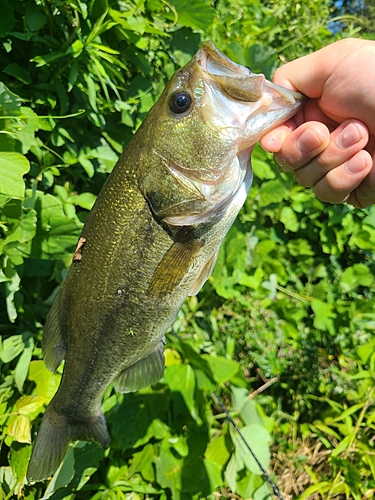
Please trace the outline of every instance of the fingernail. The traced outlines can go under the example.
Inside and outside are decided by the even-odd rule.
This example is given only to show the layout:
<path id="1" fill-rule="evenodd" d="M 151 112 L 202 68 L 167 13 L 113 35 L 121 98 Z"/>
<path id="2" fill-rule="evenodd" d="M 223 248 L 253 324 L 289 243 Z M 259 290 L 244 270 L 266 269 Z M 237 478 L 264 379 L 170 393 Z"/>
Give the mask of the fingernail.
<path id="1" fill-rule="evenodd" d="M 355 156 L 348 160 L 345 164 L 345 168 L 346 172 L 352 175 L 355 175 L 360 173 L 366 168 L 367 164 L 366 160 L 362 154 L 356 154 Z"/>
<path id="2" fill-rule="evenodd" d="M 321 144 L 321 139 L 319 135 L 313 130 L 307 128 L 301 135 L 297 141 L 297 145 L 300 150 L 304 153 L 309 153 L 313 151 L 318 148 Z"/>
<path id="3" fill-rule="evenodd" d="M 336 142 L 338 146 L 344 149 L 348 148 L 359 142 L 361 139 L 361 134 L 356 124 L 350 123 L 339 133 Z"/>

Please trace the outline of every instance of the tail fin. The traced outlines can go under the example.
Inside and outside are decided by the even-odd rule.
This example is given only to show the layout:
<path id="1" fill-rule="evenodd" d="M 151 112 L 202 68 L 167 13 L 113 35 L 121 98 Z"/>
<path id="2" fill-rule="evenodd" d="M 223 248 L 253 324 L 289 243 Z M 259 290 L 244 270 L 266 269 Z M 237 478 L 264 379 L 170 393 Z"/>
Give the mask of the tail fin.
<path id="1" fill-rule="evenodd" d="M 79 421 L 68 417 L 55 411 L 51 404 L 47 409 L 42 421 L 37 437 L 29 464 L 27 474 L 27 480 L 30 482 L 40 481 L 49 477 L 55 472 L 63 460 L 68 448 L 69 442 L 80 439 L 95 442 L 104 448 L 108 447 L 110 440 L 105 419 L 102 414 Z"/>

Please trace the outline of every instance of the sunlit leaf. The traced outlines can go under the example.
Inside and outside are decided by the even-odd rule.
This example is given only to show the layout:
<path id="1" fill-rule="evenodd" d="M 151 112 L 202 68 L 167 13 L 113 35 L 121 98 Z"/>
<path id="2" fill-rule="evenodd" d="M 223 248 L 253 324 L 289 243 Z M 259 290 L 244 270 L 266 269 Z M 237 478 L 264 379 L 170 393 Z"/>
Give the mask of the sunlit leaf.
<path id="1" fill-rule="evenodd" d="M 20 414 L 13 418 L 10 422 L 8 426 L 8 434 L 13 437 L 17 441 L 21 443 L 31 443 L 31 425 L 29 416 L 24 414 Z"/>
<path id="2" fill-rule="evenodd" d="M 0 194 L 12 198 L 23 199 L 25 194 L 25 186 L 23 176 L 29 171 L 30 167 L 28 160 L 21 154 L 14 152 L 4 152 L 0 151 Z"/>

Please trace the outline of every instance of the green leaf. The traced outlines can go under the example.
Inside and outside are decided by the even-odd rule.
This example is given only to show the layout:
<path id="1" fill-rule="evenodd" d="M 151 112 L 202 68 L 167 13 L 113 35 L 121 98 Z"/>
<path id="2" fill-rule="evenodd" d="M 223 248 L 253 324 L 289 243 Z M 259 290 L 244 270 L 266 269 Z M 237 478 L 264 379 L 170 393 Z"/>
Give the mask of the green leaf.
<path id="1" fill-rule="evenodd" d="M 271 439 L 269 432 L 262 426 L 256 424 L 243 427 L 241 430 L 242 435 L 249 444 L 253 452 L 266 471 L 269 467 L 270 455 L 270 451 L 269 446 Z M 237 458 L 238 463 L 243 463 L 250 472 L 261 475 L 262 472 L 252 455 L 246 447 L 241 439 L 234 430 L 232 435 L 235 446 L 236 460 Z"/>
<path id="2" fill-rule="evenodd" d="M 13 8 L 7 0 L 2 0 L 1 6 L 0 27 L 0 37 L 2 38 L 12 31 L 15 23 L 15 18 Z"/>
<path id="3" fill-rule="evenodd" d="M 24 340 L 22 335 L 15 335 L 5 339 L 2 344 L 0 352 L 0 358 L 3 363 L 8 363 L 18 356 L 24 350 L 25 346 Z"/>
<path id="4" fill-rule="evenodd" d="M 262 183 L 258 193 L 259 199 L 259 206 L 264 207 L 276 203 L 280 203 L 284 198 L 286 194 L 286 190 L 284 185 L 279 179 L 275 179 Z"/>
<path id="5" fill-rule="evenodd" d="M 344 472 L 346 482 L 350 488 L 353 493 L 358 494 L 360 491 L 360 486 L 362 482 L 362 476 L 356 466 L 348 460 L 342 460 L 341 465 L 345 470 L 345 474 Z"/>
<path id="6" fill-rule="evenodd" d="M 50 373 L 45 366 L 43 361 L 35 360 L 30 363 L 28 379 L 36 383 L 36 387 L 35 392 L 36 395 L 42 397 L 45 403 L 49 403 L 52 398 L 56 392 L 60 382 L 61 376 L 62 375 Z"/>
<path id="7" fill-rule="evenodd" d="M 262 425 L 262 421 L 258 413 L 256 408 L 256 404 L 254 400 L 249 398 L 249 393 L 248 389 L 236 387 L 232 387 L 232 407 L 234 411 L 238 411 L 240 413 L 241 417 L 246 425 Z"/>
<path id="8" fill-rule="evenodd" d="M 31 446 L 23 444 L 17 442 L 13 442 L 10 449 L 9 459 L 9 463 L 18 481 L 23 482 L 25 478 L 29 460 L 31 455 Z"/>
<path id="9" fill-rule="evenodd" d="M 207 29 L 211 24 L 214 18 L 215 12 L 205 0 L 195 0 L 193 3 L 188 0 L 172 0 L 171 3 L 176 9 L 178 16 L 177 23 L 199 30 Z M 173 15 L 167 15 L 166 17 L 173 19 Z"/>
<path id="10" fill-rule="evenodd" d="M 227 447 L 226 442 L 226 435 L 221 435 L 210 440 L 206 448 L 205 457 L 208 461 L 215 462 L 221 466 L 224 466 L 227 462 L 230 456 L 230 453 Z"/>
<path id="11" fill-rule="evenodd" d="M 163 487 L 171 489 L 173 500 L 180 500 L 181 496 L 181 488 L 182 486 L 181 475 L 184 459 L 177 456 L 173 453 L 167 440 L 163 440 L 159 457 L 157 457 L 155 461 L 157 482 Z"/>
<path id="12" fill-rule="evenodd" d="M 297 217 L 294 211 L 291 207 L 287 206 L 285 206 L 281 209 L 280 216 L 280 220 L 288 231 L 297 232 L 299 227 L 299 225 Z"/>
<path id="13" fill-rule="evenodd" d="M 236 491 L 237 475 L 237 462 L 235 454 L 234 453 L 229 461 L 225 471 L 225 478 L 231 490 L 234 492 Z"/>
<path id="14" fill-rule="evenodd" d="M 366 265 L 362 264 L 355 264 L 354 266 L 346 268 L 341 278 L 340 283 L 342 289 L 344 293 L 347 293 L 354 290 L 359 286 L 371 286 L 374 282 L 374 277 L 370 270 Z"/>
<path id="15" fill-rule="evenodd" d="M 74 203 L 79 206 L 88 210 L 91 210 L 96 200 L 96 196 L 94 194 L 90 193 L 82 193 L 74 199 Z"/>
<path id="16" fill-rule="evenodd" d="M 212 492 L 219 487 L 223 485 L 222 472 L 222 467 L 215 461 L 211 461 L 204 458 L 203 462 L 205 469 L 206 474 L 208 479 L 210 492 Z"/>
<path id="17" fill-rule="evenodd" d="M 45 398 L 41 396 L 24 396 L 17 400 L 16 404 L 16 408 L 20 414 L 25 415 L 29 415 L 42 408 L 45 402 Z"/>
<path id="18" fill-rule="evenodd" d="M 64 210 L 63 206 L 59 199 L 51 195 L 38 192 L 38 197 L 35 206 L 38 216 L 39 223 L 36 235 L 33 240 L 33 252 L 31 256 L 34 258 L 62 258 L 66 257 L 66 253 L 74 250 L 81 228 L 81 223 L 66 216 Z"/>
<path id="19" fill-rule="evenodd" d="M 187 364 L 174 364 L 166 368 L 164 376 L 164 379 L 167 383 L 172 391 L 180 392 L 181 393 L 190 412 L 190 413 L 194 413 L 194 405 L 195 383 L 195 377 L 194 372 L 191 366 Z"/>
<path id="20" fill-rule="evenodd" d="M 321 301 L 317 299 L 314 299 L 311 304 L 311 306 L 314 312 L 315 317 L 314 318 L 314 326 L 319 329 L 324 331 L 328 331 L 329 333 L 333 335 L 335 331 L 334 320 L 336 316 L 332 309 L 330 305 Z"/>
<path id="21" fill-rule="evenodd" d="M 256 177 L 262 180 L 267 179 L 275 179 L 276 175 L 273 171 L 269 164 L 265 161 L 252 157 L 252 158 L 251 162 L 254 174 Z"/>
<path id="22" fill-rule="evenodd" d="M 232 378 L 237 373 L 239 369 L 239 365 L 236 361 L 226 358 L 222 356 L 214 356 L 205 354 L 201 356 L 208 364 L 216 381 L 220 384 L 226 382 Z"/>
<path id="23" fill-rule="evenodd" d="M 32 80 L 30 75 L 28 71 L 27 71 L 23 68 L 17 63 L 11 63 L 3 69 L 3 72 L 12 76 L 16 78 L 27 85 L 31 84 Z"/>
<path id="24" fill-rule="evenodd" d="M 31 444 L 31 428 L 30 419 L 28 415 L 20 414 L 13 418 L 10 422 L 8 426 L 8 432 L 9 436 L 14 437 L 15 440 L 22 443 L 26 443 Z"/>
<path id="25" fill-rule="evenodd" d="M 21 154 L 14 152 L 0 152 L 0 194 L 12 198 L 23 199 L 25 195 L 25 182 L 24 184 L 23 176 L 29 171 L 30 167 L 28 160 Z"/>
<path id="26" fill-rule="evenodd" d="M 37 31 L 41 29 L 46 23 L 47 19 L 45 15 L 39 10 L 35 9 L 27 9 L 26 13 L 25 14 L 25 21 L 27 26 L 30 31 Z"/>
<path id="27" fill-rule="evenodd" d="M 137 472 L 140 472 L 145 480 L 152 482 L 155 480 L 155 477 L 153 465 L 155 457 L 155 453 L 154 448 L 152 444 L 148 444 L 139 452 L 134 454 L 129 471 L 129 477 L 130 477 Z"/>
<path id="28" fill-rule="evenodd" d="M 33 339 L 31 338 L 26 341 L 25 348 L 17 363 L 15 371 L 15 381 L 18 391 L 22 393 L 24 383 L 26 379 L 28 372 L 30 363 L 32 356 L 34 345 Z"/>
<path id="29" fill-rule="evenodd" d="M 13 263 L 10 259 L 7 259 L 6 269 L 4 269 L 4 273 L 8 280 L 4 283 L 6 295 L 6 305 L 8 317 L 10 322 L 14 323 L 16 319 L 18 314 L 17 309 L 15 302 L 15 297 L 16 293 L 20 290 L 20 285 L 21 279 Z"/>

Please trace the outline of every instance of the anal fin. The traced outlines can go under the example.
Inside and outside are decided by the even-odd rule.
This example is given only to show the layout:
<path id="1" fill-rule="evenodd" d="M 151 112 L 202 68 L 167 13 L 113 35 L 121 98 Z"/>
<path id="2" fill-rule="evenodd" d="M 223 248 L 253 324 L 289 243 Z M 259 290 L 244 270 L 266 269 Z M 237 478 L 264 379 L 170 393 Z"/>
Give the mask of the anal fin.
<path id="1" fill-rule="evenodd" d="M 44 328 L 42 340 L 42 348 L 45 365 L 50 371 L 55 372 L 65 357 L 66 351 L 66 342 L 61 327 L 61 287 L 53 302 L 50 310 L 48 314 Z"/>
<path id="2" fill-rule="evenodd" d="M 146 357 L 121 372 L 112 382 L 115 388 L 120 392 L 130 392 L 153 385 L 161 379 L 163 375 L 165 366 L 164 355 L 164 340 L 161 340 L 153 352 Z"/>

